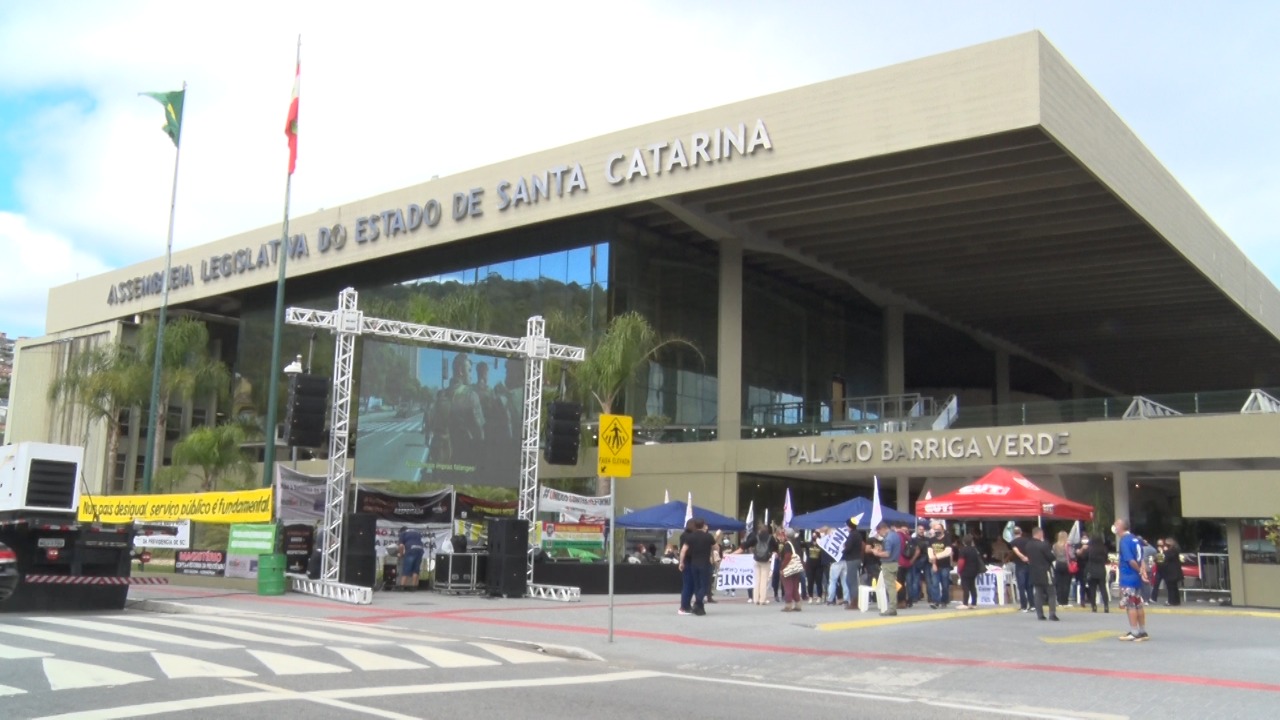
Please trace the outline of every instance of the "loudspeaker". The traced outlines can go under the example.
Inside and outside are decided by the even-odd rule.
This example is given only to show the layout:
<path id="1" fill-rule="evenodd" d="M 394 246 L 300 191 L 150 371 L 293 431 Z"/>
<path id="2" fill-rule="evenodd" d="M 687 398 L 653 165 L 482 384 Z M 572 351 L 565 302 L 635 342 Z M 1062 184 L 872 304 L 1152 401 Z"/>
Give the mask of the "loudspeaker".
<path id="1" fill-rule="evenodd" d="M 353 553 L 343 550 L 339 575 L 339 581 L 344 584 L 373 588 L 376 578 L 376 558 L 373 554 L 366 555 Z"/>
<path id="2" fill-rule="evenodd" d="M 529 543 L 529 525 L 527 520 L 504 518 L 488 520 L 488 529 L 489 557 L 486 570 L 486 580 L 489 596 L 520 597 L 525 595 L 527 588 L 527 551 Z"/>
<path id="3" fill-rule="evenodd" d="M 288 445 L 292 447 L 320 447 L 325 441 L 325 422 L 330 378 L 325 376 L 302 374 L 295 374 L 290 376 L 290 382 L 286 420 L 286 437 Z"/>
<path id="4" fill-rule="evenodd" d="M 555 401 L 549 404 L 547 442 L 544 456 L 547 463 L 555 465 L 577 465 L 581 430 L 580 423 L 582 408 L 580 403 L 561 401 Z"/>
<path id="5" fill-rule="evenodd" d="M 361 555 L 375 556 L 376 528 L 377 515 L 369 513 L 352 513 L 345 518 L 343 523 L 342 538 L 343 552 Z"/>

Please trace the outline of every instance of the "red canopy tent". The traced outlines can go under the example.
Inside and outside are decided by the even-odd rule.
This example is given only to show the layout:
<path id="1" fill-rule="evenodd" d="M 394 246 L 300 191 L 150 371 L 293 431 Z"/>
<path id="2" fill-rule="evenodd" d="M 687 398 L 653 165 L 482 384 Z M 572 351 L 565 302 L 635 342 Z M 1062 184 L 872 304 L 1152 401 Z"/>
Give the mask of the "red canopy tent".
<path id="1" fill-rule="evenodd" d="M 1039 487 L 1016 471 L 998 467 L 973 483 L 938 497 L 918 500 L 915 514 L 924 517 L 946 519 L 969 519 L 998 518 L 1002 519 L 1045 518 L 1088 521 L 1093 519 L 1094 512 L 1091 506 L 1060 497 Z"/>

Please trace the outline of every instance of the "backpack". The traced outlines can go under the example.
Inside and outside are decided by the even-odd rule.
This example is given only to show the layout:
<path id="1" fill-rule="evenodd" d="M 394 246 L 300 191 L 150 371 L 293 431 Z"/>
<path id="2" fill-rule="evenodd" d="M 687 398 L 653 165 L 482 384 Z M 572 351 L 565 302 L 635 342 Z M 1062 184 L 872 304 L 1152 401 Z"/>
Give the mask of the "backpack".
<path id="1" fill-rule="evenodd" d="M 757 536 L 753 553 L 754 559 L 758 562 L 765 562 L 770 559 L 771 553 L 769 546 L 769 539 Z"/>

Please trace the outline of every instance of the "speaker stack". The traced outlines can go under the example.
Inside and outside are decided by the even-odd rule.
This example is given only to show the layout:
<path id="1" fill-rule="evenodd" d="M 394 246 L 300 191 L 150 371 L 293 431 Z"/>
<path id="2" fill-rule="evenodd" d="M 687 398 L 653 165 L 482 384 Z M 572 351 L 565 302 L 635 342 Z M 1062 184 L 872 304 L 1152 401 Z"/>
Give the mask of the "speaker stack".
<path id="1" fill-rule="evenodd" d="M 489 596 L 516 597 L 523 597 L 527 590 L 527 554 L 529 543 L 529 523 L 522 519 L 503 518 L 488 520 L 488 529 L 489 559 L 486 572 L 488 592 Z"/>
<path id="2" fill-rule="evenodd" d="M 373 588 L 376 578 L 376 515 L 367 513 L 354 513 L 346 517 L 343 523 L 342 553 L 339 579 L 342 584 Z"/>

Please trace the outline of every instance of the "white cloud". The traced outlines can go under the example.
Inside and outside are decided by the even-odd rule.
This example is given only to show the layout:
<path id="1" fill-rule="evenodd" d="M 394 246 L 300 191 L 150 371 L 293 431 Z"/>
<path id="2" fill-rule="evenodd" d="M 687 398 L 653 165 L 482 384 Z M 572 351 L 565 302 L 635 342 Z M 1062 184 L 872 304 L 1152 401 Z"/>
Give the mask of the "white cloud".
<path id="1" fill-rule="evenodd" d="M 4 332 L 12 336 L 38 336 L 43 334 L 45 323 L 45 310 L 49 288 L 106 271 L 108 267 L 91 255 L 78 250 L 64 237 L 49 231 L 33 227 L 23 217 L 0 211 L 0 254 L 8 268 L 20 268 L 18 272 L 4 272 L 4 282 L 0 284 L 0 306 L 3 310 Z"/>
<path id="2" fill-rule="evenodd" d="M 0 6 L 0 99 L 38 94 L 58 99 L 18 125 L 22 159 L 14 174 L 24 225 L 54 235 L 105 270 L 161 256 L 168 224 L 174 148 L 160 131 L 162 109 L 137 92 L 168 90 L 189 82 L 175 224 L 175 247 L 185 248 L 262 226 L 276 233 L 281 218 L 287 151 L 283 133 L 297 34 L 303 35 L 301 145 L 292 205 L 295 216 L 591 136 L 1039 27 L 1102 93 L 1227 231 L 1277 277 L 1280 269 L 1258 250 L 1276 239 L 1271 175 L 1280 147 L 1265 118 L 1276 115 L 1276 83 L 1259 83 L 1258 67 L 1277 55 L 1262 11 L 1229 7 L 1141 10 L 1107 3 L 1047 3 L 929 4 L 740 2 L 732 5 L 679 2 L 435 3 L 409 2 L 224 2 L 209 6 L 140 0 L 94 3 L 49 0 Z M 0 308 L 0 326 L 26 322 Z M 19 275 L 40 277 L 19 264 Z"/>

